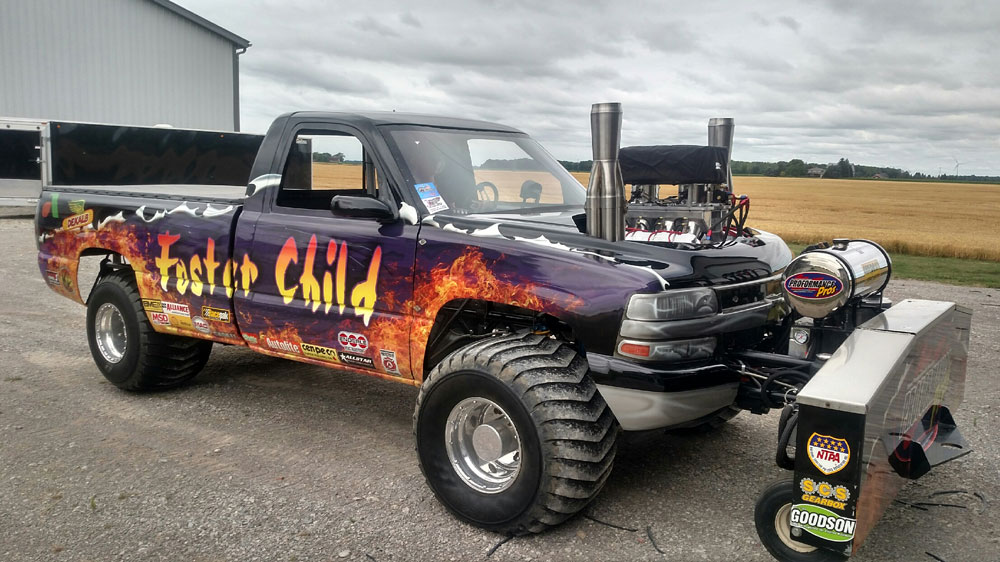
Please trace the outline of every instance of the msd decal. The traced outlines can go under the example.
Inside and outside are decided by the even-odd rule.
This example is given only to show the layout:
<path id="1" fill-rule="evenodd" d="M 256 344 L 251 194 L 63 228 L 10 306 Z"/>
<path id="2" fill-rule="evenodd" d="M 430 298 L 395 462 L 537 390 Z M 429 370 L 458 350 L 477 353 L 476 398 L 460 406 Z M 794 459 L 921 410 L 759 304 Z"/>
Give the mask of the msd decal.
<path id="1" fill-rule="evenodd" d="M 844 286 L 840 279 L 828 274 L 820 272 L 804 272 L 790 276 L 784 283 L 785 289 L 791 294 L 801 298 L 810 299 L 823 299 L 837 296 L 844 290 Z"/>
<path id="2" fill-rule="evenodd" d="M 850 459 L 850 449 L 846 440 L 813 433 L 808 440 L 808 456 L 813 465 L 823 473 L 829 475 L 840 471 L 847 465 Z"/>
<path id="3" fill-rule="evenodd" d="M 149 312 L 150 318 L 153 324 L 157 325 L 166 326 L 170 325 L 170 319 L 169 315 L 161 312 Z"/>
<path id="4" fill-rule="evenodd" d="M 338 335 L 338 341 L 341 346 L 348 351 L 366 355 L 369 345 L 367 337 L 364 334 L 342 331 Z"/>

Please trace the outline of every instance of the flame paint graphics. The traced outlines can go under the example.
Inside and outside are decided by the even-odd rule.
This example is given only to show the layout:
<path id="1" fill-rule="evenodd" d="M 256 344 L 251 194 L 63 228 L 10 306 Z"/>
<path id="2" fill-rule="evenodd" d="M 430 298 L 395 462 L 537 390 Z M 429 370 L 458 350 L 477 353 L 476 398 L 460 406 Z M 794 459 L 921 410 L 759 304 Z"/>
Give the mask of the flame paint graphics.
<path id="1" fill-rule="evenodd" d="M 405 306 L 406 310 L 414 310 L 414 304 L 419 306 L 423 316 L 414 315 L 411 338 L 413 344 L 412 349 L 411 364 L 415 378 L 422 378 L 425 349 L 434 320 L 442 306 L 455 299 L 472 298 L 508 304 L 541 312 L 555 312 L 574 309 L 583 304 L 581 299 L 573 298 L 568 302 L 558 302 L 548 297 L 546 288 L 516 274 L 505 275 L 497 273 L 497 265 L 506 258 L 502 254 L 493 260 L 487 260 L 479 248 L 467 246 L 459 256 L 449 264 L 442 263 L 428 272 L 417 272 L 413 302 Z"/>

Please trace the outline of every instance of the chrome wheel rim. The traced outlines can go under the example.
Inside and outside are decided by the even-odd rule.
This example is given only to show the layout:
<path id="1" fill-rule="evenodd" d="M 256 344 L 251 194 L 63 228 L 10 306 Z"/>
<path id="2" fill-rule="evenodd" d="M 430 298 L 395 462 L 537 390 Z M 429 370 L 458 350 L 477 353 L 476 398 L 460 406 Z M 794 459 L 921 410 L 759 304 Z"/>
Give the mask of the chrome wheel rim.
<path id="1" fill-rule="evenodd" d="M 104 303 L 98 309 L 95 315 L 94 324 L 96 342 L 100 353 L 107 362 L 115 364 L 121 361 L 127 349 L 127 337 L 124 319 L 118 308 L 110 303 Z"/>
<path id="2" fill-rule="evenodd" d="M 785 504 L 775 514 L 774 528 L 777 536 L 785 545 L 796 552 L 807 553 L 815 551 L 815 547 L 796 541 L 791 534 L 790 516 L 791 510 L 791 504 Z"/>
<path id="3" fill-rule="evenodd" d="M 465 399 L 454 406 L 448 417 L 445 428 L 445 444 L 450 463 L 461 480 L 471 488 L 482 493 L 493 494 L 504 491 L 514 483 L 519 473 L 522 452 L 519 437 L 513 421 L 499 405 L 485 398 L 475 397 Z"/>

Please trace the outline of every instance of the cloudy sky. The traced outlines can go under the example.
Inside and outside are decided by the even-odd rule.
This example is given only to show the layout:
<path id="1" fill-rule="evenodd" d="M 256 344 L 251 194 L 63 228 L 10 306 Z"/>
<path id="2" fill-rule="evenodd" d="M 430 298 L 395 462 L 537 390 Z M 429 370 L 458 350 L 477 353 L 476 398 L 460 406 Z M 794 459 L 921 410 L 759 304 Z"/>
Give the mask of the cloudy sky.
<path id="1" fill-rule="evenodd" d="M 182 5 L 254 43 L 240 59 L 243 130 L 262 133 L 276 114 L 297 109 L 377 109 L 431 113 L 485 119 L 521 128 L 542 142 L 561 160 L 590 159 L 589 109 L 593 102 L 621 101 L 624 109 L 623 144 L 704 144 L 709 117 L 736 118 L 734 159 L 775 161 L 796 158 L 829 163 L 845 157 L 858 164 L 894 166 L 925 173 L 1000 174 L 1000 1 L 830 0 L 791 3 L 771 1 L 635 2 L 581 2 L 498 0 L 332 2 L 327 0 L 176 0 Z"/>

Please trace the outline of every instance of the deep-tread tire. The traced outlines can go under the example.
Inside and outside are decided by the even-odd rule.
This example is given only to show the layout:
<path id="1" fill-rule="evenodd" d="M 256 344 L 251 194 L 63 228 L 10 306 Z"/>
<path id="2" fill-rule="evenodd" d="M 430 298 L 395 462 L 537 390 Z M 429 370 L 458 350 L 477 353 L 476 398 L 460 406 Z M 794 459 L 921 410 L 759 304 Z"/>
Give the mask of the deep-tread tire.
<path id="1" fill-rule="evenodd" d="M 619 425 L 589 375 L 587 362 L 566 342 L 543 335 L 520 333 L 484 339 L 454 352 L 434 368 L 421 388 L 414 415 L 414 431 L 421 470 L 438 500 L 457 517 L 479 527 L 496 532 L 519 534 L 539 532 L 562 522 L 583 509 L 600 491 L 612 470 Z M 511 418 L 520 437 L 522 450 L 520 471 L 511 487 L 492 495 L 477 491 L 462 481 L 450 464 L 445 445 L 445 423 L 454 405 L 469 397 L 484 397 L 500 405 Z"/>
<path id="2" fill-rule="evenodd" d="M 770 484 L 760 495 L 755 506 L 754 517 L 756 530 L 760 539 L 764 546 L 773 557 L 782 562 L 843 562 L 848 557 L 831 551 L 818 548 L 809 552 L 800 552 L 793 549 L 780 538 L 776 528 L 776 520 L 779 510 L 786 506 L 791 506 L 795 499 L 795 488 L 794 481 L 789 478 L 782 478 Z"/>
<path id="3" fill-rule="evenodd" d="M 200 372 L 208 360 L 212 349 L 211 341 L 157 333 L 150 324 L 143 309 L 132 270 L 120 269 L 103 277 L 95 287 L 88 302 L 87 319 L 87 336 L 92 355 L 101 373 L 116 387 L 130 391 L 143 391 L 169 389 L 184 384 Z M 122 359 L 115 364 L 105 359 L 99 349 L 95 335 L 95 318 L 98 308 L 107 303 L 114 305 L 119 311 L 124 321 L 125 331 L 127 341 Z"/>

